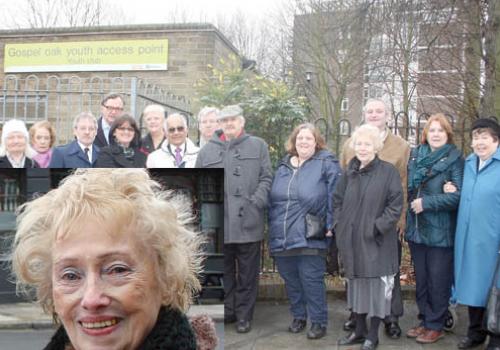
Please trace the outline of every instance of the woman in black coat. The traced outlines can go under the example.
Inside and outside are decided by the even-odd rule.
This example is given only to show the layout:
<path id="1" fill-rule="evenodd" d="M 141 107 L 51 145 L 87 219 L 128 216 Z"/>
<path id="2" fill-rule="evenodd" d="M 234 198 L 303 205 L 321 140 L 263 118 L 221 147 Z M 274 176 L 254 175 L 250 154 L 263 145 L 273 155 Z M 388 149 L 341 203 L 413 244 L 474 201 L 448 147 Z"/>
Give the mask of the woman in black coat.
<path id="1" fill-rule="evenodd" d="M 103 148 L 100 151 L 95 167 L 100 168 L 141 168 L 145 167 L 147 156 L 140 149 L 140 131 L 134 118 L 126 114 L 115 120 L 110 129 L 110 145 Z"/>
<path id="2" fill-rule="evenodd" d="M 398 171 L 393 165 L 378 158 L 377 153 L 383 145 L 379 130 L 371 125 L 363 125 L 354 132 L 351 146 L 355 152 L 355 157 L 349 162 L 345 174 L 339 180 L 334 194 L 335 232 L 340 255 L 345 269 L 345 274 L 348 279 L 348 305 L 356 315 L 356 330 L 338 341 L 339 345 L 347 345 L 363 343 L 361 350 L 375 349 L 378 344 L 378 329 L 381 321 L 390 314 L 392 291 L 394 284 L 394 276 L 398 272 L 397 223 L 401 214 L 403 203 L 403 192 Z M 370 331 L 367 330 L 366 317 L 370 317 Z"/>

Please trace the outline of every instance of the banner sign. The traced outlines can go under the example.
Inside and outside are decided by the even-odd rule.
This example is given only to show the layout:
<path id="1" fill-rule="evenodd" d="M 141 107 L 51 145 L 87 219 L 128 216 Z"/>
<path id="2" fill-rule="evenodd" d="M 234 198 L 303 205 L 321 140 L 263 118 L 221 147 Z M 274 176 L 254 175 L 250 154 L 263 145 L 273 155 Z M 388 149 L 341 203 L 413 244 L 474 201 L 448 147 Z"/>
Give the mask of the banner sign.
<path id="1" fill-rule="evenodd" d="M 167 70 L 168 54 L 168 39 L 159 40 L 126 40 L 104 41 L 60 42 L 31 43 L 19 44 L 6 44 L 4 51 L 4 73 L 35 72 L 58 72 L 81 71 L 122 71 Z"/>

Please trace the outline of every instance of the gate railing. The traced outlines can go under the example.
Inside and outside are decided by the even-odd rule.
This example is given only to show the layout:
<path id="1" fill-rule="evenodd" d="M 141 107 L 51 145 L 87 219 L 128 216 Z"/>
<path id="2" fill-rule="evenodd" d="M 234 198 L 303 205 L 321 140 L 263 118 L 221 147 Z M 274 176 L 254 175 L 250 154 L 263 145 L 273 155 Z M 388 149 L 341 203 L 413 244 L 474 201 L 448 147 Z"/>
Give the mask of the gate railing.
<path id="1" fill-rule="evenodd" d="M 97 76 L 86 78 L 75 76 L 64 78 L 53 75 L 42 78 L 36 75 L 29 75 L 23 78 L 13 75 L 4 76 L 3 84 L 0 88 L 0 124 L 12 118 L 21 119 L 30 125 L 37 121 L 48 120 L 53 124 L 57 132 L 56 139 L 56 145 L 65 143 L 73 139 L 72 123 L 74 116 L 83 111 L 90 111 L 98 118 L 100 113 L 100 103 L 103 97 L 110 93 L 121 93 L 124 97 L 126 111 L 140 121 L 140 115 L 145 106 L 151 104 L 158 104 L 163 105 L 168 113 L 179 112 L 191 118 L 191 103 L 186 97 L 174 95 L 160 86 L 156 85 L 135 77 L 101 77 Z"/>

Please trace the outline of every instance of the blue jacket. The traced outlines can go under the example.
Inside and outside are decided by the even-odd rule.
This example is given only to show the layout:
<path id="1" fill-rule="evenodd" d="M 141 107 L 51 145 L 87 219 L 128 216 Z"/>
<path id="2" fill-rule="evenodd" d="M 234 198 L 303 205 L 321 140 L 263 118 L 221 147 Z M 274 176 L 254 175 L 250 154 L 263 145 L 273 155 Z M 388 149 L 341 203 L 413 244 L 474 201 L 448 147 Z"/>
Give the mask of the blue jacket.
<path id="1" fill-rule="evenodd" d="M 458 207 L 462 182 L 464 162 L 461 152 L 457 149 L 453 147 L 447 155 L 434 164 L 427 176 L 420 187 L 419 193 L 412 193 L 408 192 L 408 204 L 405 240 L 434 247 L 452 247 L 454 244 L 454 239 L 456 224 L 456 212 Z M 410 180 L 416 170 L 416 160 L 418 151 L 418 147 L 412 150 L 408 165 L 408 179 Z M 410 206 L 411 201 L 417 198 L 422 198 L 424 211 L 416 216 Z M 458 190 L 453 193 L 443 193 L 443 185 L 450 180 Z"/>
<path id="2" fill-rule="evenodd" d="M 493 156 L 481 170 L 477 171 L 478 158 L 474 153 L 466 159 L 462 189 L 462 193 L 459 206 L 455 244 L 455 283 L 456 295 L 458 303 L 470 306 L 485 307 L 490 286 L 492 282 L 500 244 L 500 147 Z"/>
<path id="3" fill-rule="evenodd" d="M 90 164 L 85 154 L 78 144 L 76 140 L 68 144 L 54 148 L 49 168 L 91 168 L 95 163 L 98 157 L 100 149 L 97 146 L 93 145 L 92 150 L 92 164 Z"/>
<path id="4" fill-rule="evenodd" d="M 326 240 L 306 240 L 305 235 L 305 217 L 307 213 L 326 218 L 327 229 L 331 229 L 333 225 L 333 194 L 336 182 L 341 172 L 339 164 L 333 154 L 325 150 L 321 150 L 304 162 L 300 168 L 294 169 L 290 164 L 290 155 L 286 156 L 280 163 L 274 177 L 270 193 L 269 208 L 269 245 L 271 253 L 297 248 L 309 248 L 326 249 Z"/>

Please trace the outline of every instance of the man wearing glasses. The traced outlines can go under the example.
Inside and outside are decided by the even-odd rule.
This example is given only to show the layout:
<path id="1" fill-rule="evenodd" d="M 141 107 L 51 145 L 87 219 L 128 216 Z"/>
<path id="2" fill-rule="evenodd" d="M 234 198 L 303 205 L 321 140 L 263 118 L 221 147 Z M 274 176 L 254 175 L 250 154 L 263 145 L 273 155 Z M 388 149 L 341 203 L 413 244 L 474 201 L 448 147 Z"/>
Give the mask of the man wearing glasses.
<path id="1" fill-rule="evenodd" d="M 199 150 L 188 137 L 188 127 L 186 119 L 182 114 L 174 113 L 167 117 L 164 124 L 165 133 L 167 137 L 166 141 L 162 143 L 159 149 L 148 155 L 146 166 L 149 168 L 193 168 L 195 165 Z"/>
<path id="2" fill-rule="evenodd" d="M 98 126 L 97 135 L 93 144 L 101 148 L 109 145 L 109 133 L 111 126 L 115 119 L 123 114 L 124 108 L 124 102 L 123 97 L 119 94 L 112 93 L 104 97 L 101 103 L 101 116 L 98 120 Z"/>

